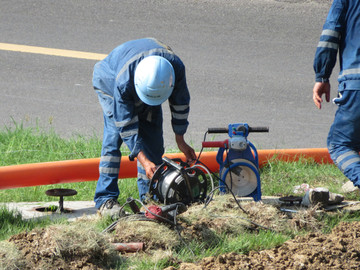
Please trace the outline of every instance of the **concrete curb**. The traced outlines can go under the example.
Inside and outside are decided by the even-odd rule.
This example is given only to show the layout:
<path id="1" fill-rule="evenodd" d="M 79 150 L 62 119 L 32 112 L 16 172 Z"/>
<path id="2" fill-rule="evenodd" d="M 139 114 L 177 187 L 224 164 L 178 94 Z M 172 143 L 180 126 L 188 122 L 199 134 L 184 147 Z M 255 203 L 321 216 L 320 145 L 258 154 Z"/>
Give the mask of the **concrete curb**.
<path id="1" fill-rule="evenodd" d="M 40 218 L 50 218 L 51 220 L 64 218 L 70 221 L 73 221 L 81 219 L 94 219 L 98 217 L 97 210 L 95 207 L 95 203 L 90 201 L 64 201 L 64 207 L 65 211 L 64 213 L 40 211 L 36 209 L 42 208 L 46 208 L 52 206 L 58 206 L 60 202 L 56 201 L 50 202 L 30 202 L 8 203 L 0 203 L 0 207 L 5 207 L 11 211 L 18 211 L 22 216 L 24 220 Z"/>

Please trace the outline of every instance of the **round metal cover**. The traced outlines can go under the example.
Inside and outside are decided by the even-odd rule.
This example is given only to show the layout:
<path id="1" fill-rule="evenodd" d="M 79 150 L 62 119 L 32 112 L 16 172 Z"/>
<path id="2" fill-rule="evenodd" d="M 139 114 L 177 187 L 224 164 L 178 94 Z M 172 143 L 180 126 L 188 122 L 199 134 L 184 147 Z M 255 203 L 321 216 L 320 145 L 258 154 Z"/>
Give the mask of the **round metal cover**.
<path id="1" fill-rule="evenodd" d="M 49 190 L 45 191 L 46 195 L 51 196 L 73 196 L 77 194 L 77 191 L 72 189 L 51 189 Z"/>
<path id="2" fill-rule="evenodd" d="M 257 187 L 257 177 L 254 171 L 250 167 L 246 166 L 238 166 L 233 169 L 228 171 L 225 180 L 225 182 L 230 190 L 231 189 L 233 193 L 237 196 L 246 196 L 252 193 Z M 255 164 L 248 160 L 244 159 L 235 159 L 230 161 L 234 164 L 239 162 L 249 164 L 257 170 Z"/>

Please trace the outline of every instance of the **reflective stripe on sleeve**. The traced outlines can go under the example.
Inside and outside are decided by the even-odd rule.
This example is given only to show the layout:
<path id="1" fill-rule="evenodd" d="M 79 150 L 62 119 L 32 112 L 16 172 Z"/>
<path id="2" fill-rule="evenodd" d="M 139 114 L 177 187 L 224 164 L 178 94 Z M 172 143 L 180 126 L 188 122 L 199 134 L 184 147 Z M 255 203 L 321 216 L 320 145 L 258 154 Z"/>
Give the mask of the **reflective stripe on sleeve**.
<path id="1" fill-rule="evenodd" d="M 173 115 L 171 116 L 175 119 L 182 120 L 186 119 L 184 120 L 188 119 L 188 117 L 189 113 L 178 113 L 172 112 L 171 114 Z"/>
<path id="2" fill-rule="evenodd" d="M 337 50 L 339 46 L 337 43 L 325 41 L 321 41 L 319 42 L 317 47 L 320 48 L 329 48 Z"/>
<path id="3" fill-rule="evenodd" d="M 171 105 L 173 104 L 169 105 L 172 107 L 174 111 L 184 111 L 188 109 L 189 107 L 189 105 Z"/>
<path id="4" fill-rule="evenodd" d="M 340 33 L 336 31 L 328 29 L 326 29 L 322 31 L 321 36 L 329 36 L 337 38 L 340 38 Z"/>

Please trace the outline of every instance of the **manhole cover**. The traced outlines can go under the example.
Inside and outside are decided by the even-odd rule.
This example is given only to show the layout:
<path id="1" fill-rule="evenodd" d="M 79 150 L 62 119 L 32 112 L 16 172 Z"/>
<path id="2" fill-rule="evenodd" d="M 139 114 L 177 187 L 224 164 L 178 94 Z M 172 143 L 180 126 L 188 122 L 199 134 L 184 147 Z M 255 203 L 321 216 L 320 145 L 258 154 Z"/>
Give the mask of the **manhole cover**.
<path id="1" fill-rule="evenodd" d="M 59 202 L 59 208 L 55 211 L 61 212 L 59 213 L 64 213 L 65 211 L 64 207 L 63 206 L 63 197 L 66 196 L 73 196 L 77 194 L 77 191 L 72 189 L 63 189 L 59 188 L 61 189 L 52 189 L 45 191 L 46 195 L 51 196 L 60 197 Z"/>
<path id="2" fill-rule="evenodd" d="M 73 196 L 77 194 L 77 191 L 72 189 L 51 189 L 49 190 L 45 191 L 46 195 L 51 196 Z"/>

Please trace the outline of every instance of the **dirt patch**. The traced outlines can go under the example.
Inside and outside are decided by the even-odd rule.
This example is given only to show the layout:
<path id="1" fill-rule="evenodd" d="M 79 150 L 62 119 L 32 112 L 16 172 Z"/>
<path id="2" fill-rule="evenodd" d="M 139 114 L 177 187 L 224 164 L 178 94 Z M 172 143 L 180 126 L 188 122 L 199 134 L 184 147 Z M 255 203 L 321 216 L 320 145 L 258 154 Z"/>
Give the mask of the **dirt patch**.
<path id="1" fill-rule="evenodd" d="M 253 202 L 241 203 L 243 210 L 239 208 L 232 196 L 218 196 L 205 207 L 203 204 L 193 205 L 185 212 L 177 217 L 177 230 L 167 224 L 146 220 L 133 215 L 120 219 L 112 234 L 99 233 L 89 222 L 80 221 L 69 225 L 57 225 L 18 234 L 11 237 L 6 241 L 0 242 L 0 269 L 62 269 L 66 270 L 79 269 L 115 269 L 126 259 L 126 255 L 116 251 L 111 243 L 143 242 L 145 246 L 144 250 L 131 256 L 140 258 L 144 256 L 151 258 L 155 262 L 161 259 L 166 258 L 178 268 L 168 267 L 167 270 L 178 269 L 297 269 L 359 269 L 360 261 L 360 222 L 342 223 L 329 234 L 320 233 L 322 225 L 316 217 L 319 213 L 318 209 L 314 208 L 289 215 L 274 205 Z M 214 257 L 205 258 L 196 263 L 188 263 L 180 262 L 173 254 L 173 250 L 177 248 L 183 243 L 190 243 L 195 240 L 205 248 L 212 247 L 220 240 L 218 235 L 223 234 L 236 236 L 250 230 L 256 234 L 259 228 L 284 233 L 293 233 L 304 229 L 309 233 L 303 237 L 298 236 L 273 249 L 258 251 L 252 251 L 248 254 L 229 253 Z"/>
<path id="2" fill-rule="evenodd" d="M 252 251 L 247 255 L 232 253 L 221 255 L 217 257 L 211 257 L 205 258 L 196 264 L 186 263 L 180 265 L 179 269 L 182 270 L 210 269 L 214 270 L 237 269 L 359 269 L 360 261 L 360 222 L 354 222 L 350 223 L 342 223 L 333 229 L 331 234 L 326 235 L 318 233 L 312 233 L 303 237 L 295 237 L 295 239 L 287 241 L 279 247 L 273 249 L 256 252 Z M 167 270 L 176 269 L 170 266 Z"/>
<path id="3" fill-rule="evenodd" d="M 12 236 L 7 242 L 3 242 L 0 246 L 0 269 L 60 269 L 64 270 L 71 269 L 108 269 L 116 265 L 117 262 L 120 262 L 120 258 L 115 250 L 111 245 L 107 237 L 97 232 L 93 228 L 83 224 L 76 224 L 68 226 L 62 225 L 52 226 L 47 228 L 35 229 L 29 232 L 25 232 Z M 6 251 L 12 250 L 11 255 Z"/>

